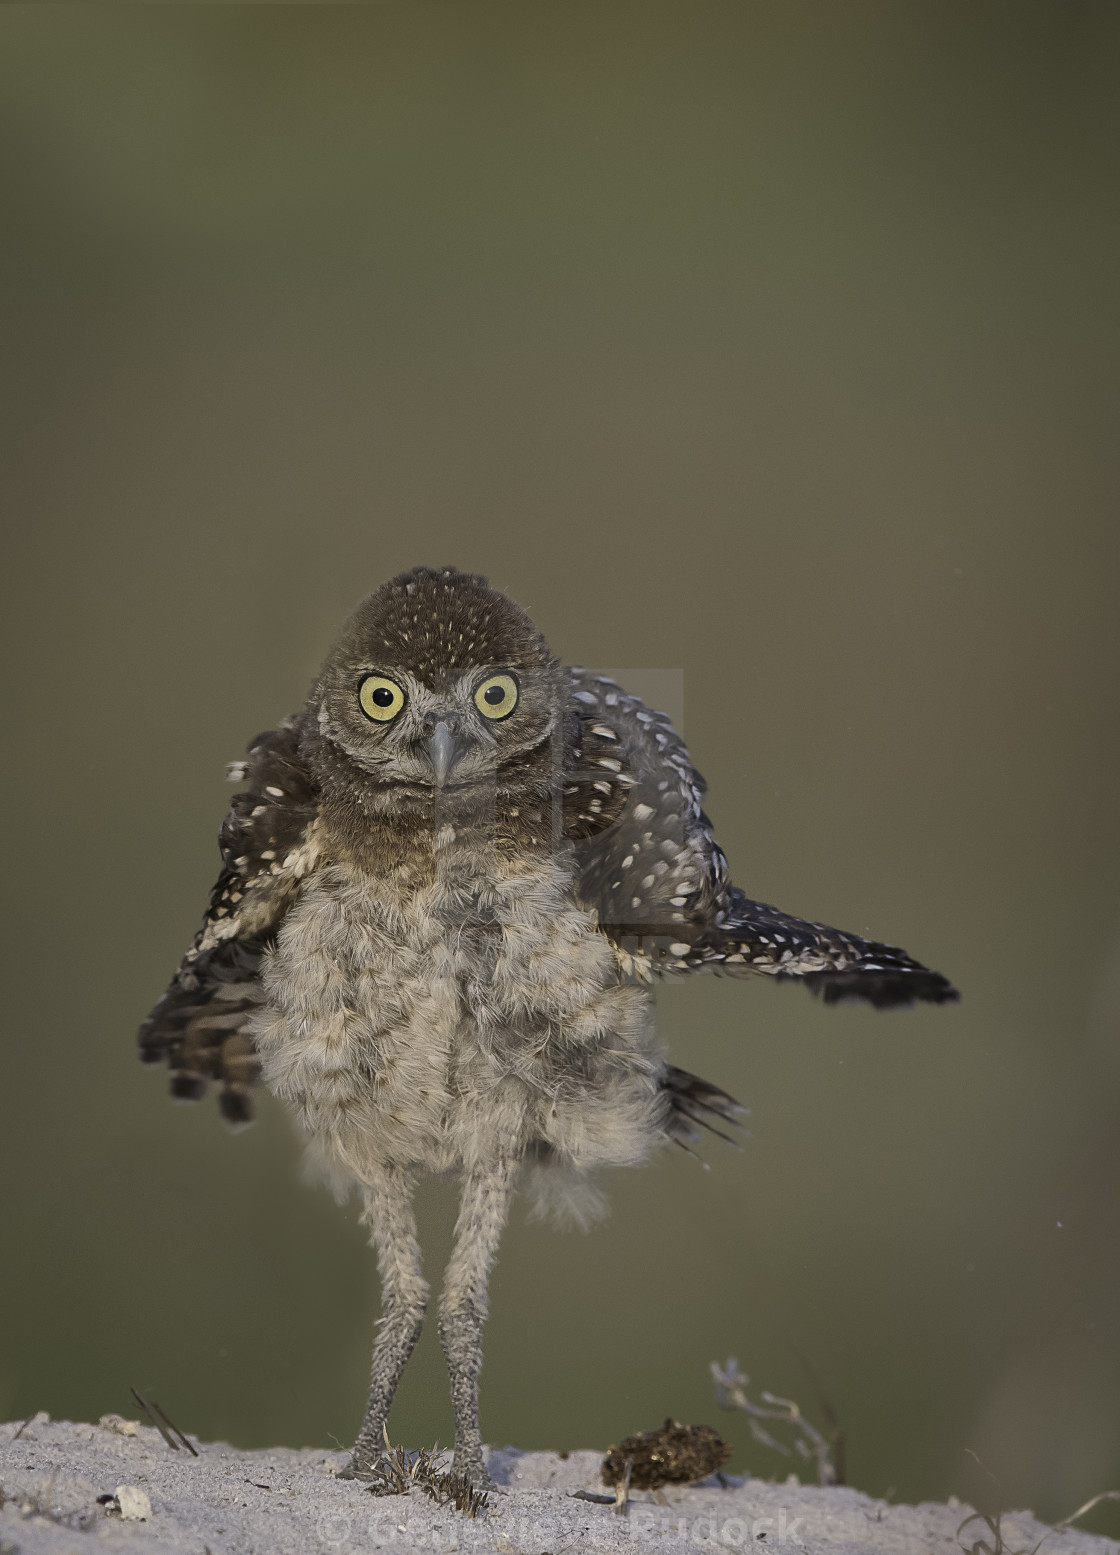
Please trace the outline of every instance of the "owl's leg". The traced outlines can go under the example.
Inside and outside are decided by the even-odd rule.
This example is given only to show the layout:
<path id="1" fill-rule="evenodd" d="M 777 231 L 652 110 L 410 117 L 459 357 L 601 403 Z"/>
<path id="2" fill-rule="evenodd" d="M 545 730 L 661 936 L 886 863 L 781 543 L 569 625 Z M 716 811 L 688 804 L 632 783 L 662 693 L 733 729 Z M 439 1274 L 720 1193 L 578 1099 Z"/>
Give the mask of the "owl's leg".
<path id="1" fill-rule="evenodd" d="M 340 1478 L 367 1477 L 383 1451 L 388 1411 L 405 1365 L 420 1335 L 427 1302 L 428 1286 L 421 1275 L 419 1247 L 412 1204 L 414 1178 L 401 1172 L 386 1171 L 379 1180 L 362 1188 L 365 1206 L 362 1218 L 371 1230 L 371 1241 L 376 1250 L 382 1289 L 382 1313 L 378 1323 L 371 1368 L 370 1392 L 364 1419 L 347 1466 L 341 1471 Z"/>
<path id="2" fill-rule="evenodd" d="M 449 1372 L 455 1422 L 454 1471 L 466 1474 L 475 1487 L 488 1487 L 491 1482 L 484 1466 L 478 1414 L 478 1375 L 482 1361 L 481 1345 L 482 1327 L 487 1311 L 488 1278 L 508 1212 L 517 1165 L 503 1160 L 487 1170 L 479 1167 L 465 1176 L 453 1250 L 446 1273 L 440 1304 L 439 1333 Z"/>

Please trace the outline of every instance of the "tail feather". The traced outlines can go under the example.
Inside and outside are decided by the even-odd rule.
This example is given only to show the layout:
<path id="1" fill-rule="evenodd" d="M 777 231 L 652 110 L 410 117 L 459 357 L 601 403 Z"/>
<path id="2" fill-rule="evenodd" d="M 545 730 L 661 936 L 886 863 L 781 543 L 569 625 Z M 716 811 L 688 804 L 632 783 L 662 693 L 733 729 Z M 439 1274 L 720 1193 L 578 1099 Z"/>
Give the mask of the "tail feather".
<path id="1" fill-rule="evenodd" d="M 735 1138 L 716 1126 L 712 1119 L 717 1118 L 734 1128 L 742 1128 L 741 1119 L 748 1111 L 731 1096 L 718 1087 L 674 1066 L 667 1066 L 661 1078 L 660 1085 L 668 1100 L 667 1135 L 674 1142 L 685 1146 L 700 1139 L 700 1130 L 704 1129 L 731 1144 L 736 1144 Z"/>

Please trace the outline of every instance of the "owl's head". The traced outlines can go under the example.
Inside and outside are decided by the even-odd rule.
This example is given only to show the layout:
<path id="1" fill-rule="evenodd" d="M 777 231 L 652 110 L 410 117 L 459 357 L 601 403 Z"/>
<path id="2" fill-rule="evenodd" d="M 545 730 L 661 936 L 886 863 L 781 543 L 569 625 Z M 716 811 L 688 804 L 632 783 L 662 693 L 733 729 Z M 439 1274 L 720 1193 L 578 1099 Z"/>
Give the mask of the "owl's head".
<path id="1" fill-rule="evenodd" d="M 550 760 L 550 741 L 563 715 L 561 671 L 545 642 L 521 608 L 478 576 L 447 568 L 415 568 L 388 581 L 357 608 L 325 662 L 309 703 L 320 737 L 375 783 L 430 796 L 440 790 L 447 798 L 482 784 L 492 786 L 504 769 L 521 775 Z"/>

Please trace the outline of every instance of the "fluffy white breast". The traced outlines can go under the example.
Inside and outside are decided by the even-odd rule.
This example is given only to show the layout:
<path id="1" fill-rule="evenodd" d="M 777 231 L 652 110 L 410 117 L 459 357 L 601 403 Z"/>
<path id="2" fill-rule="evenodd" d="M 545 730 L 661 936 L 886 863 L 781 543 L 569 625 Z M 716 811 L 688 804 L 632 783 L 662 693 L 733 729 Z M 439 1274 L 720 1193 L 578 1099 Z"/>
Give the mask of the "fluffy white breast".
<path id="1" fill-rule="evenodd" d="M 387 1164 L 445 1172 L 502 1155 L 550 1156 L 579 1168 L 638 1162 L 661 1137 L 661 1102 L 655 1078 L 661 1065 L 648 993 L 621 982 L 617 955 L 573 897 L 567 857 L 517 859 L 456 849 L 441 837 L 434 875 L 413 886 L 405 869 L 380 878 L 336 863 L 314 873 L 287 917 L 262 973 L 266 1002 L 254 1031 L 267 1085 L 292 1105 L 317 1154 L 334 1173 L 362 1180 Z"/>

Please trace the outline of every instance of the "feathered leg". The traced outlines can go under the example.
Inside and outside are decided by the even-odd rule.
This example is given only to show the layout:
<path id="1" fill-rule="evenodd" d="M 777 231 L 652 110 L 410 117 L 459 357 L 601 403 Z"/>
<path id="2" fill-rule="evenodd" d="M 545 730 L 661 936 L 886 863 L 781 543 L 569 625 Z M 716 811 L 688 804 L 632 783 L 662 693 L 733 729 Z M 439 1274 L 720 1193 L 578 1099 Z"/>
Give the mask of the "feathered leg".
<path id="1" fill-rule="evenodd" d="M 390 1405 L 406 1363 L 420 1335 L 429 1291 L 420 1271 L 420 1253 L 412 1204 L 414 1179 L 405 1173 L 386 1171 L 378 1181 L 363 1188 L 365 1207 L 362 1219 L 371 1229 L 371 1241 L 376 1250 L 382 1289 L 382 1313 L 378 1323 L 371 1367 L 370 1393 L 365 1415 L 349 1462 L 339 1477 L 356 1478 L 367 1477 L 384 1449 L 384 1434 Z"/>
<path id="2" fill-rule="evenodd" d="M 478 1414 L 478 1375 L 482 1359 L 481 1344 L 482 1328 L 487 1312 L 488 1279 L 508 1212 L 515 1168 L 504 1160 L 487 1170 L 477 1169 L 465 1177 L 453 1251 L 447 1269 L 440 1304 L 439 1335 L 448 1366 L 455 1422 L 454 1471 L 466 1474 L 475 1487 L 488 1487 L 491 1482 L 484 1466 Z"/>

